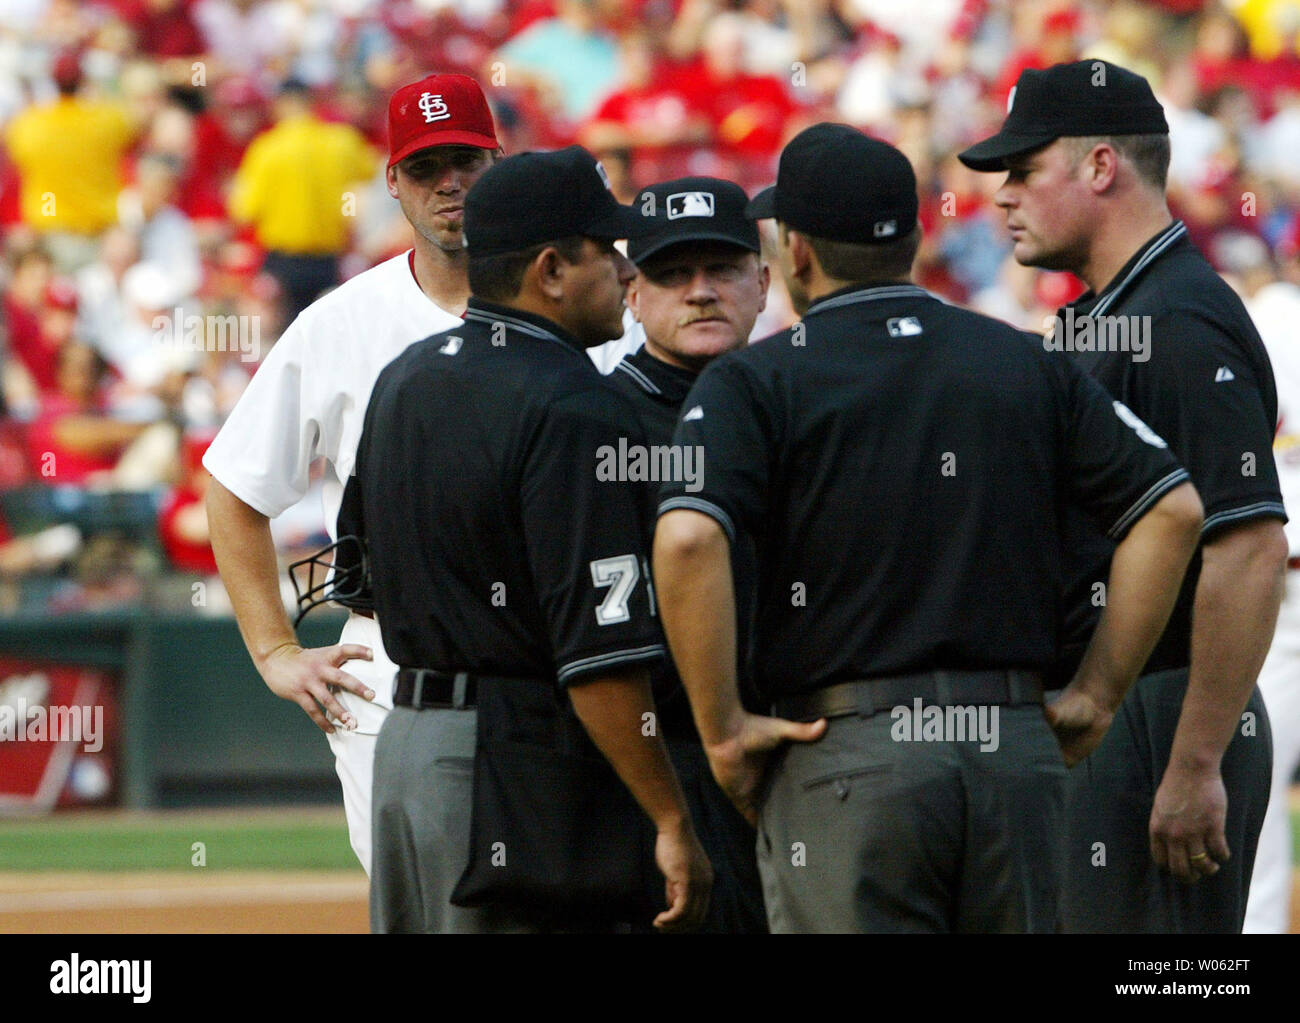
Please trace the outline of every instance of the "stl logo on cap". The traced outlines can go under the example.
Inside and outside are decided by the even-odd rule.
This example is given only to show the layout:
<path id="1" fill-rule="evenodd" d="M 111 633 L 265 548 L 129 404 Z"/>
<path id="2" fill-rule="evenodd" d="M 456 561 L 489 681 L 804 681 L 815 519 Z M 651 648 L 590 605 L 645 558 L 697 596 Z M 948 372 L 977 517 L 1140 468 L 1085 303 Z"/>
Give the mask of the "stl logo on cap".
<path id="1" fill-rule="evenodd" d="M 390 97 L 388 107 L 389 169 L 421 149 L 445 145 L 467 146 L 491 150 L 499 149 L 494 122 L 486 97 L 477 82 L 465 75 L 451 73 L 430 75 L 400 87 Z"/>
<path id="2" fill-rule="evenodd" d="M 441 95 L 435 95 L 425 91 L 420 97 L 418 103 L 419 108 L 423 114 L 426 123 L 431 123 L 440 120 L 449 119 L 451 115 L 449 109 Z"/>
<path id="3" fill-rule="evenodd" d="M 673 220 L 685 217 L 713 217 L 715 210 L 715 202 L 713 193 L 698 191 L 691 191 L 671 194 L 667 198 L 667 216 L 669 220 Z"/>

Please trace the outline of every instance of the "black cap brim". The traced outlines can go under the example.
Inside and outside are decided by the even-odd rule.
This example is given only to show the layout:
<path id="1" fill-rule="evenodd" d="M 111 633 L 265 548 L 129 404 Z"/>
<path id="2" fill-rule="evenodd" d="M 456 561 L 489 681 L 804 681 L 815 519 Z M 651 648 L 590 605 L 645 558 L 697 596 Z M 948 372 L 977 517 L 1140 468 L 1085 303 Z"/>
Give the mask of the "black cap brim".
<path id="1" fill-rule="evenodd" d="M 621 239 L 633 239 L 645 237 L 653 232 L 655 226 L 653 218 L 643 216 L 637 207 L 617 204 L 606 213 L 575 233 L 600 240 L 615 241 Z"/>
<path id="2" fill-rule="evenodd" d="M 639 265 L 657 254 L 675 246 L 710 241 L 714 241 L 728 244 L 738 249 L 751 252 L 760 253 L 761 249 L 752 245 L 749 241 L 721 231 L 700 231 L 657 238 L 643 247 L 629 245 L 628 258 Z"/>
<path id="3" fill-rule="evenodd" d="M 748 219 L 757 220 L 776 218 L 776 186 L 771 186 L 756 194 L 745 206 L 745 215 Z"/>
<path id="4" fill-rule="evenodd" d="M 1005 159 L 1032 152 L 1053 142 L 1059 136 L 1048 133 L 1030 135 L 1012 134 L 1003 131 L 959 153 L 958 158 L 966 166 L 978 172 L 994 172 L 1006 170 Z"/>

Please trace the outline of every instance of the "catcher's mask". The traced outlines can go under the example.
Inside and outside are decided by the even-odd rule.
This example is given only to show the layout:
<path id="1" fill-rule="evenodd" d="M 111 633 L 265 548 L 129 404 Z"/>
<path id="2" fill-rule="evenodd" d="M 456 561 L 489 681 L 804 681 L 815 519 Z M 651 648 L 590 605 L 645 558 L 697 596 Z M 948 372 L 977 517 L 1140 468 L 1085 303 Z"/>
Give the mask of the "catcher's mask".
<path id="1" fill-rule="evenodd" d="M 295 628 L 312 609 L 330 602 L 359 610 L 374 610 L 373 595 L 370 588 L 370 574 L 368 554 L 364 538 L 354 535 L 345 535 L 310 556 L 291 563 L 288 570 L 295 594 L 298 613 L 294 623 Z M 304 566 L 308 567 L 305 589 L 300 585 L 297 570 Z M 318 568 L 322 577 L 317 581 Z"/>

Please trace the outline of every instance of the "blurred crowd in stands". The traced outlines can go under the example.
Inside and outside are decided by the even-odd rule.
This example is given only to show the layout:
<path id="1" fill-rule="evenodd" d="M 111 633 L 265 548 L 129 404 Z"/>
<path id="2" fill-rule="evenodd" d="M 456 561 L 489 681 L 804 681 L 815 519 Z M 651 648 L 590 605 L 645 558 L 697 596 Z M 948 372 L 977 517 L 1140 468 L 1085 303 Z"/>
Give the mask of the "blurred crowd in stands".
<path id="1" fill-rule="evenodd" d="M 782 142 L 815 120 L 845 121 L 899 145 L 918 169 L 925 236 L 916 279 L 938 293 L 1033 330 L 1081 289 L 1073 277 L 1018 267 L 991 197 L 1001 177 L 968 172 L 953 154 L 997 128 L 1020 70 L 1097 56 L 1146 74 L 1165 104 L 1172 131 L 1171 203 L 1207 256 L 1246 296 L 1266 337 L 1300 323 L 1300 0 L 1162 0 L 230 0 L 6 0 L 0 7 L 0 261 L 3 418 L 0 422 L 0 611 L 16 607 L 14 580 L 54 580 L 29 598 L 45 609 L 112 606 L 144 596 L 150 571 L 211 575 L 200 454 L 284 326 L 321 291 L 409 246 L 409 228 L 384 186 L 385 110 L 390 92 L 430 71 L 468 72 L 485 85 L 508 153 L 580 142 L 601 157 L 623 202 L 651 182 L 689 173 L 731 177 L 751 191 L 772 181 Z M 275 525 L 285 550 L 308 549 L 324 538 L 317 494 Z"/>

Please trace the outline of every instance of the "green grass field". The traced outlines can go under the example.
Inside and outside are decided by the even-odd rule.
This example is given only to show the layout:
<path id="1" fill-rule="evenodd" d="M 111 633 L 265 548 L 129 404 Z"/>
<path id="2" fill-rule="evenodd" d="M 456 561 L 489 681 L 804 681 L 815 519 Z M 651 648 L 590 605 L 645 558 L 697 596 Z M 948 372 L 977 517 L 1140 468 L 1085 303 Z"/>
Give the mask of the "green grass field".
<path id="1" fill-rule="evenodd" d="M 184 870 L 191 869 L 195 843 L 202 843 L 208 870 L 360 870 L 349 844 L 341 808 L 320 810 L 185 811 L 151 814 L 101 812 L 34 819 L 0 820 L 0 872 Z M 1300 865 L 1300 809 L 1292 809 L 1292 824 L 1296 863 Z"/>
<path id="2" fill-rule="evenodd" d="M 307 810 L 149 814 L 86 814 L 0 821 L 0 872 L 189 870 L 196 854 L 195 843 L 201 843 L 208 870 L 361 870 L 351 850 L 341 808 L 327 811 Z"/>

